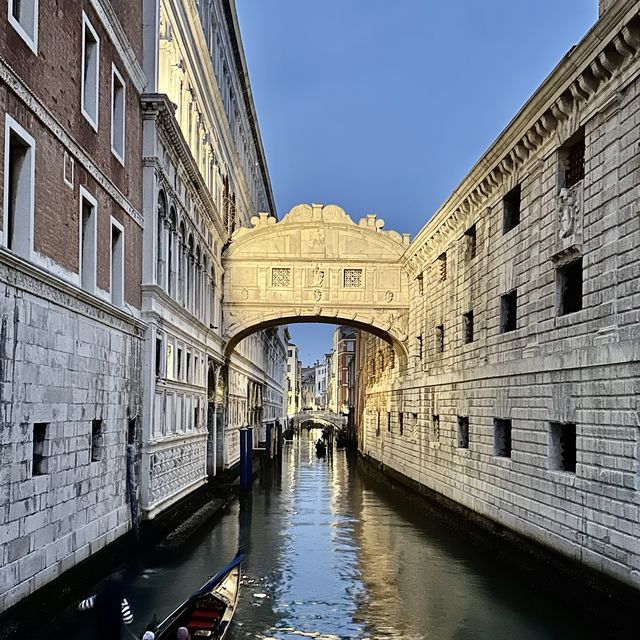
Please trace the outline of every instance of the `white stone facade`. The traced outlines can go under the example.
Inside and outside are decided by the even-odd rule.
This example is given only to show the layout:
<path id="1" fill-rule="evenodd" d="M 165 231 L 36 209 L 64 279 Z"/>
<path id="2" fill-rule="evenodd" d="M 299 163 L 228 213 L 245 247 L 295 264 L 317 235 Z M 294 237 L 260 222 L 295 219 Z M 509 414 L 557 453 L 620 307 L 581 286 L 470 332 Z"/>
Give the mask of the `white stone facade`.
<path id="1" fill-rule="evenodd" d="M 514 531 L 633 586 L 640 587 L 640 545 L 637 534 L 640 504 L 640 315 L 640 218 L 638 214 L 638 118 L 640 114 L 640 3 L 614 1 L 596 25 L 566 57 L 411 244 L 403 259 L 412 280 L 409 323 L 411 358 L 405 371 L 385 343 L 371 336 L 359 340 L 359 360 L 366 364 L 360 403 L 360 447 L 365 454 L 426 487 Z"/>

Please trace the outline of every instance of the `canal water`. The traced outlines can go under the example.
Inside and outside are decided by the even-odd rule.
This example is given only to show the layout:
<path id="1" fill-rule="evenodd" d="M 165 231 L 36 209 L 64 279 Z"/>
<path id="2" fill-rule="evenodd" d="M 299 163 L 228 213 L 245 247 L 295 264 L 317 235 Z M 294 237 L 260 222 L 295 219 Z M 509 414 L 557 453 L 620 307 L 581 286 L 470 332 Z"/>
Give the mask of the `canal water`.
<path id="1" fill-rule="evenodd" d="M 305 434 L 285 446 L 281 466 L 257 480 L 251 494 L 234 503 L 178 557 L 136 569 L 126 588 L 136 617 L 129 629 L 139 636 L 155 612 L 160 619 L 233 557 L 240 546 L 246 554 L 240 603 L 227 637 L 231 640 L 252 639 L 298 640 L 302 638 L 335 639 L 523 640 L 622 637 L 615 629 L 594 622 L 594 615 L 530 585 L 509 566 L 476 549 L 460 531 L 465 526 L 453 527 L 411 496 L 386 490 L 381 483 L 367 479 L 343 451 L 336 451 L 332 459 L 317 459 L 313 445 L 315 434 Z M 88 613 L 65 613 L 32 638 L 91 639 Z M 127 631 L 122 638 L 134 637 Z"/>

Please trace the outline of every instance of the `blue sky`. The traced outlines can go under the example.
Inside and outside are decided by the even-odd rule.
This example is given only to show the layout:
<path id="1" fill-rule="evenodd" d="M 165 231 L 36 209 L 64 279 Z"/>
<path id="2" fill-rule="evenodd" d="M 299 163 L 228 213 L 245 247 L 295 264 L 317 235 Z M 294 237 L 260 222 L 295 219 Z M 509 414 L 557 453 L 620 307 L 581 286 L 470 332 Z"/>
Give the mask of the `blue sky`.
<path id="1" fill-rule="evenodd" d="M 375 213 L 386 221 L 385 228 L 416 234 L 573 44 L 577 43 L 597 19 L 597 0 L 314 0 L 236 0 L 253 92 L 279 216 L 301 201 L 340 204 L 356 221 L 366 213 Z M 303 361 L 314 360 L 330 348 L 331 325 L 290 325 L 293 340 L 300 346 Z"/>

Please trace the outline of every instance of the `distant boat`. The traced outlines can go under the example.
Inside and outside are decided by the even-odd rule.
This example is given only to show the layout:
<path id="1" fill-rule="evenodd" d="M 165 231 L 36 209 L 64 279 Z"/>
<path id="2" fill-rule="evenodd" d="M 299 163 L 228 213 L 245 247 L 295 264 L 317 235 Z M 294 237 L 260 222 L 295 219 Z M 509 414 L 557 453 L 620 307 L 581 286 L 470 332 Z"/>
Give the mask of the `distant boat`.
<path id="1" fill-rule="evenodd" d="M 238 556 L 216 575 L 209 580 L 174 611 L 159 625 L 155 635 L 156 640 L 175 640 L 178 628 L 183 627 L 187 628 L 191 638 L 205 638 L 217 640 L 222 640 L 226 634 L 237 605 L 240 588 L 242 554 Z"/>

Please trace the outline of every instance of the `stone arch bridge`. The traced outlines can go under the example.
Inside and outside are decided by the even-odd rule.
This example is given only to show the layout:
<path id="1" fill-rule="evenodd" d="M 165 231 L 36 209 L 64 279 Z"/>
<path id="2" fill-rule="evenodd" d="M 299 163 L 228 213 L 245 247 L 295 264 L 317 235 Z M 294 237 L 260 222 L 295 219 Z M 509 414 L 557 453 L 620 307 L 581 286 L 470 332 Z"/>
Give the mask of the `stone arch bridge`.
<path id="1" fill-rule="evenodd" d="M 363 329 L 381 337 L 392 345 L 401 363 L 406 363 L 408 355 L 408 319 L 409 295 L 408 276 L 400 260 L 409 242 L 408 235 L 403 236 L 393 231 L 383 231 L 384 221 L 369 214 L 356 223 L 337 205 L 302 204 L 293 208 L 280 222 L 264 213 L 251 219 L 254 228 L 240 228 L 233 235 L 223 255 L 224 271 L 223 334 L 228 355 L 240 340 L 258 330 L 282 324 L 301 322 L 323 322 L 348 325 Z"/>
<path id="2" fill-rule="evenodd" d="M 347 426 L 347 420 L 346 416 L 329 411 L 315 410 L 313 411 L 304 411 L 296 413 L 293 417 L 301 427 L 310 422 L 312 423 L 316 422 L 328 424 L 339 429 Z"/>

